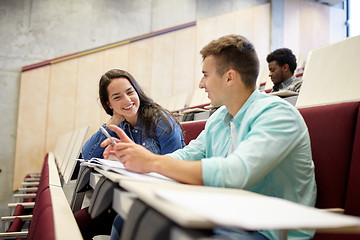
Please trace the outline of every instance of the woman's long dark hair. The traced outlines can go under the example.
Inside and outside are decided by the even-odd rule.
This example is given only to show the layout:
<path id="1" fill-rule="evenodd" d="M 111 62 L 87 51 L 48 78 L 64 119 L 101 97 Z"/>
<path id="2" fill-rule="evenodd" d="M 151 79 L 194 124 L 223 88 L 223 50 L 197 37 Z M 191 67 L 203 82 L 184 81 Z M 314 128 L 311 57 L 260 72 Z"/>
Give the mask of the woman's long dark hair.
<path id="1" fill-rule="evenodd" d="M 111 116 L 113 115 L 113 111 L 107 104 L 109 101 L 107 88 L 110 83 L 113 79 L 124 78 L 128 79 L 130 83 L 133 87 L 139 96 L 140 104 L 138 111 L 138 116 L 143 120 L 145 133 L 149 136 L 149 135 L 156 136 L 156 126 L 160 127 L 164 132 L 168 135 L 174 131 L 176 124 L 180 125 L 180 124 L 174 115 L 166 109 L 165 109 L 155 102 L 145 94 L 138 83 L 131 74 L 123 70 L 116 69 L 112 69 L 107 72 L 100 78 L 99 85 L 99 95 L 100 101 L 103 107 L 107 114 Z M 158 122 L 161 119 L 168 126 L 164 129 L 163 127 L 159 126 Z"/>

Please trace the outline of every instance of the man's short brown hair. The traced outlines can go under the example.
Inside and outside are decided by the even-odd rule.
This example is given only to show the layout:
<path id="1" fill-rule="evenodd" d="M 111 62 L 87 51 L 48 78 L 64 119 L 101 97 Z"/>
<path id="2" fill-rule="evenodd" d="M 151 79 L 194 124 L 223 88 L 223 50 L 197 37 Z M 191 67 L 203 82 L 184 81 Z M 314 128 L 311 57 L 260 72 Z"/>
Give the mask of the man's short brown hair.
<path id="1" fill-rule="evenodd" d="M 217 73 L 221 76 L 227 71 L 231 69 L 236 70 L 240 75 L 245 86 L 250 88 L 255 87 L 257 77 L 259 73 L 259 62 L 254 46 L 245 37 L 238 35 L 228 35 L 212 41 L 204 47 L 202 49 L 200 52 L 204 61 L 206 57 L 211 55 L 215 57 L 217 65 Z"/>

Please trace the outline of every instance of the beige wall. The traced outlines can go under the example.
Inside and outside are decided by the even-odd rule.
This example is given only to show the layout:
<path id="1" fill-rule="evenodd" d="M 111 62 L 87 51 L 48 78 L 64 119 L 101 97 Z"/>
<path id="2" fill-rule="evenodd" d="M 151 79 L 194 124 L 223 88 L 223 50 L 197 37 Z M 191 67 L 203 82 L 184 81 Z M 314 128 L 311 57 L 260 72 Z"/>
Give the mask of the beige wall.
<path id="1" fill-rule="evenodd" d="M 98 82 L 101 75 L 109 69 L 116 68 L 127 70 L 134 76 L 146 92 L 157 102 L 163 106 L 167 106 L 171 98 L 177 95 L 192 95 L 201 77 L 201 59 L 199 51 L 206 43 L 220 36 L 233 33 L 244 35 L 253 42 L 257 50 L 262 66 L 266 66 L 265 58 L 270 48 L 270 3 L 199 21 L 195 26 L 109 49 L 70 60 L 31 70 L 22 73 L 15 164 L 13 189 L 17 189 L 26 173 L 40 170 L 46 151 L 54 151 L 58 136 L 64 133 L 90 125 L 89 136 L 95 132 L 102 123 L 106 122 L 108 118 L 102 109 L 98 100 Z M 312 42 L 308 42 L 309 45 L 303 46 L 305 35 L 296 33 L 293 40 L 285 37 L 285 42 L 293 42 L 300 45 L 297 49 L 313 49 Z M 322 22 L 325 26 L 320 29 L 329 29 L 329 22 Z M 294 24 L 299 23 L 302 14 L 302 10 Z M 190 104 L 191 98 L 185 98 Z M 297 11 L 293 6 L 294 15 Z"/>
<path id="2" fill-rule="evenodd" d="M 310 51 L 339 41 L 345 39 L 346 35 L 345 22 L 345 11 L 342 9 L 329 6 L 308 1 L 300 0 L 284 0 L 284 34 L 283 38 L 284 46 L 291 49 L 297 57 L 298 61 L 298 67 L 301 68 L 306 62 L 307 57 Z M 258 80 L 258 85 L 262 82 L 266 82 L 265 90 L 272 88 L 273 84 L 268 76 L 269 72 L 266 63 Z M 267 58 L 265 55 L 263 59 Z"/>
<path id="3" fill-rule="evenodd" d="M 345 11 L 342 9 L 332 7 L 312 2 L 299 0 L 287 0 L 285 3 L 284 30 L 284 46 L 285 46 L 293 50 L 296 55 L 300 55 L 305 62 L 308 53 L 312 50 L 344 39 L 346 35 L 345 30 Z"/>

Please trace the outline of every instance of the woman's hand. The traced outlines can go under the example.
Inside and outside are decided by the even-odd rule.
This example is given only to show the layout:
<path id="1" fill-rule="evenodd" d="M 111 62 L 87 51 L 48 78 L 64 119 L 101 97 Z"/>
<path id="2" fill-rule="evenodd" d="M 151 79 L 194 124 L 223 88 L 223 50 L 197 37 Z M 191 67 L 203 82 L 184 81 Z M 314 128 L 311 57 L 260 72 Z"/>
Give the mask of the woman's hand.
<path id="1" fill-rule="evenodd" d="M 117 113 L 118 112 L 113 111 L 113 116 L 111 116 L 111 117 L 106 124 L 107 127 L 110 127 L 110 125 L 114 125 L 118 126 L 119 124 L 125 120 L 124 116 Z"/>

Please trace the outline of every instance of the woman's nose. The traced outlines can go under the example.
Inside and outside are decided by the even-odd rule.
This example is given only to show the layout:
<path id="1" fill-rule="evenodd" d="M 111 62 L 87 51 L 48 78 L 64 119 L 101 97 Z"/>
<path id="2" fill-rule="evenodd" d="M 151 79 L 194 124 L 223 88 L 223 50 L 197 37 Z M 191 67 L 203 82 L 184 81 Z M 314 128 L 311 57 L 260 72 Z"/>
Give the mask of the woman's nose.
<path id="1" fill-rule="evenodd" d="M 124 102 L 127 102 L 125 103 L 130 102 L 130 98 L 126 93 L 123 98 Z"/>

